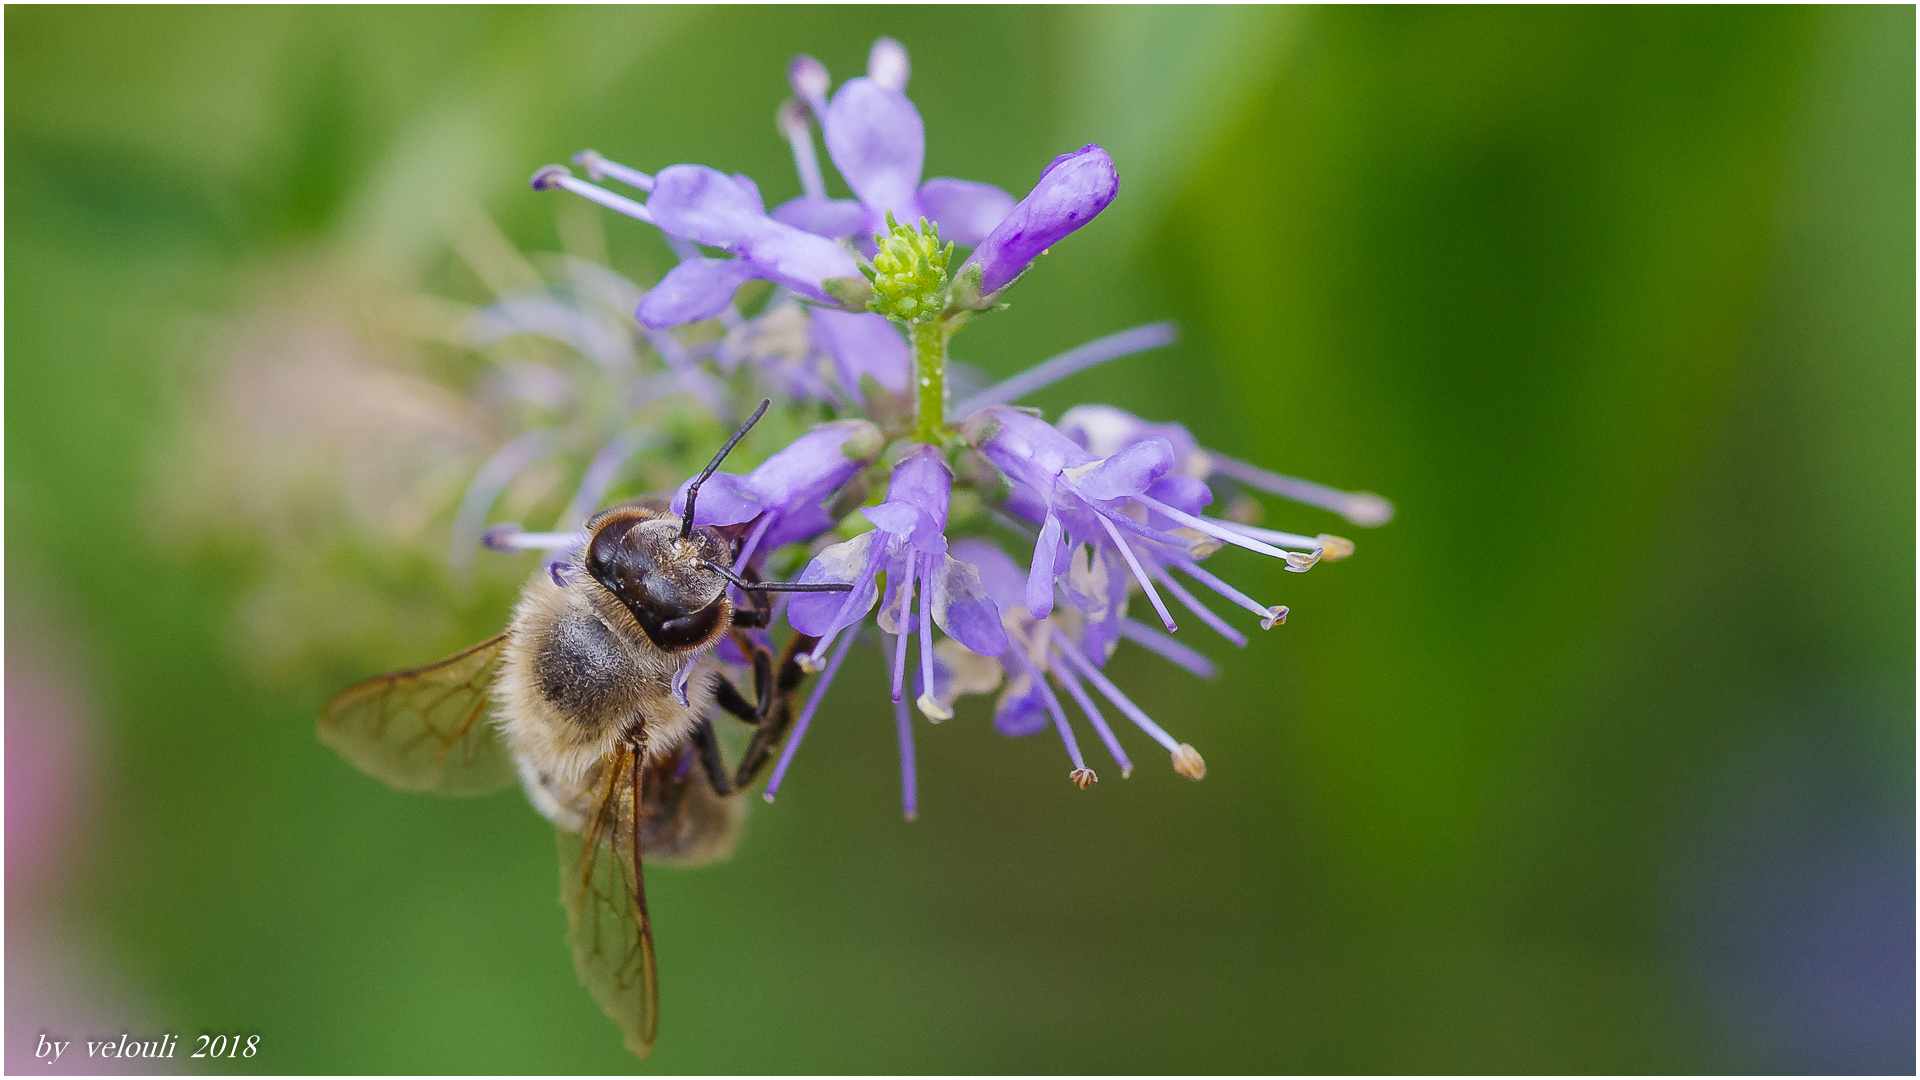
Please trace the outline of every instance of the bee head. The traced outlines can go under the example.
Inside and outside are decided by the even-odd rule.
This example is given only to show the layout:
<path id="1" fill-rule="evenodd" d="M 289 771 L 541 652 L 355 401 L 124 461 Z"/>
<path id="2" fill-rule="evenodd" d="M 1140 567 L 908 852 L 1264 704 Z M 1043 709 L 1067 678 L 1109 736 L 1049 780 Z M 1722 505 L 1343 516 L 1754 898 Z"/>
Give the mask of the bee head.
<path id="1" fill-rule="evenodd" d="M 583 563 L 590 576 L 624 605 L 653 644 L 666 652 L 682 652 L 706 646 L 728 627 L 733 608 L 724 595 L 727 579 L 709 565 L 728 561 L 728 545 L 709 528 L 692 529 L 682 536 L 681 521 L 675 516 L 624 508 L 601 514 L 588 525 L 590 536 Z"/>

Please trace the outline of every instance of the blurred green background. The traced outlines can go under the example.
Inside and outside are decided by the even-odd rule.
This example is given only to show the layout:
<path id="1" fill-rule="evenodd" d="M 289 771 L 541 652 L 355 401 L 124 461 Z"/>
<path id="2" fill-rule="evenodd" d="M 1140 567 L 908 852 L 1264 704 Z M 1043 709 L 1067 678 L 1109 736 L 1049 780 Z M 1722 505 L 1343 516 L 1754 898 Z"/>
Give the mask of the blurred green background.
<path id="1" fill-rule="evenodd" d="M 520 564 L 435 590 L 446 522 L 410 563 L 301 552 L 305 532 L 256 529 L 246 494 L 196 503 L 206 461 L 177 451 L 204 433 L 237 355 L 306 354 L 309 324 L 402 296 L 486 297 L 450 249 L 447 207 L 478 208 L 524 251 L 557 251 L 570 220 L 525 177 L 585 146 L 649 169 L 688 160 L 753 174 L 772 202 L 799 191 L 772 117 L 796 51 L 851 77 L 880 33 L 908 45 L 929 172 L 1025 188 L 1053 154 L 1097 140 L 1119 161 L 1122 197 L 956 345 L 964 359 L 1002 376 L 1088 338 L 1160 317 L 1184 326 L 1173 350 L 1121 361 L 1037 396 L 1049 413 L 1092 399 L 1187 423 L 1203 443 L 1290 473 L 1387 494 L 1400 512 L 1347 562 L 1298 577 L 1226 552 L 1233 580 L 1295 614 L 1243 651 L 1195 638 L 1224 668 L 1211 684 L 1144 665 L 1121 682 L 1210 763 L 1198 786 L 1156 766 L 1076 792 L 1052 742 L 997 738 L 979 706 L 920 734 L 921 819 L 900 821 L 892 726 L 875 663 L 842 677 L 776 805 L 758 805 L 730 864 L 650 876 L 665 999 L 655 1070 L 732 1072 L 1911 1071 L 1914 1066 L 1914 13 L 1912 9 L 220 9 L 9 8 L 6 32 L 7 1030 L 9 1071 L 30 1071 L 36 1035 L 259 1033 L 260 1056 L 211 1071 L 624 1072 L 635 1065 L 569 968 L 549 829 L 516 793 L 460 803 L 388 792 L 314 741 L 317 706 L 347 680 L 428 659 L 500 627 Z M 366 590 L 412 599 L 413 622 L 342 628 L 312 662 L 262 662 L 260 628 L 326 621 Z M 613 264 L 643 280 L 669 265 L 643 227 L 607 217 Z M 1335 518 L 1273 504 L 1269 521 L 1313 533 Z M 305 558 L 304 585 L 261 598 L 257 584 Z"/>

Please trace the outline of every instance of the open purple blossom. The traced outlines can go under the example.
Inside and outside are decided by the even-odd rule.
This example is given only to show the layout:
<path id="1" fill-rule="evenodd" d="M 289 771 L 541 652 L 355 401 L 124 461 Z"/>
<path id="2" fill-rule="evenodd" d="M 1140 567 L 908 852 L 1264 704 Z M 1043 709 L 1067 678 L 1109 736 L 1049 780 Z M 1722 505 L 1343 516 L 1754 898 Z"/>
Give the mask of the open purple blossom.
<path id="1" fill-rule="evenodd" d="M 943 236 L 966 247 L 980 243 L 1014 207 L 1014 199 L 994 185 L 948 178 L 921 179 L 925 146 L 924 126 L 917 110 L 904 92 L 910 68 L 905 48 L 883 37 L 870 53 L 868 75 L 849 80 L 826 100 L 827 70 L 811 57 L 800 57 L 789 69 L 795 93 L 817 114 L 829 157 L 857 200 L 829 200 L 820 179 L 804 114 L 792 109 L 782 113 L 781 128 L 795 147 L 796 164 L 802 174 L 803 195 L 774 209 L 775 219 L 826 237 L 853 237 L 868 254 L 873 253 L 871 234 L 885 232 L 888 213 L 901 222 L 915 222 L 924 216 L 938 225 Z"/>
<path id="2" fill-rule="evenodd" d="M 981 585 L 976 568 L 947 554 L 946 526 L 953 475 L 938 448 L 914 446 L 895 466 L 886 501 L 860 511 L 874 529 L 821 551 L 800 575 L 801 583 L 852 583 L 852 592 L 802 594 L 788 607 L 788 618 L 797 631 L 821 639 L 813 654 L 820 658 L 837 635 L 865 619 L 881 597 L 875 579 L 884 572 L 887 584 L 879 616 L 880 628 L 896 637 L 901 660 L 911 634 L 919 632 L 923 684 L 931 688 L 934 660 L 933 625 L 980 656 L 996 656 L 1007 647 L 998 610 Z M 952 715 L 924 690 L 917 704 L 930 719 L 945 720 Z M 896 662 L 893 700 L 903 698 L 905 666 Z"/>
<path id="3" fill-rule="evenodd" d="M 1092 560 L 1108 562 L 1117 554 L 1170 633 L 1178 627 L 1156 584 L 1167 587 L 1185 605 L 1190 595 L 1164 572 L 1170 564 L 1259 616 L 1267 629 L 1285 619 L 1285 607 L 1261 605 L 1197 566 L 1200 559 L 1228 543 L 1284 560 L 1289 570 L 1304 571 L 1320 560 L 1326 548 L 1318 539 L 1272 533 L 1275 540 L 1304 549 L 1294 552 L 1250 535 L 1245 528 L 1200 515 L 1213 496 L 1203 482 L 1171 472 L 1177 457 L 1169 440 L 1155 436 L 1132 443 L 1105 457 L 1096 457 L 1053 426 L 1016 408 L 995 407 L 976 414 L 967 423 L 966 438 L 1014 482 L 1009 508 L 1041 525 L 1026 587 L 1027 608 L 1040 618 L 1052 611 L 1057 579 L 1072 579 L 1067 573 L 1082 547 L 1092 549 Z M 1077 589 L 1065 590 L 1084 608 Z M 1199 615 L 1200 604 L 1188 604 Z"/>
<path id="4" fill-rule="evenodd" d="M 1200 780 L 1206 764 L 1127 696 L 1113 659 L 1136 647 L 1200 678 L 1217 669 L 1179 630 L 1188 616 L 1242 647 L 1249 642 L 1219 601 L 1278 626 L 1289 609 L 1258 601 L 1216 574 L 1214 556 L 1236 546 L 1300 572 L 1353 554 L 1350 540 L 1257 527 L 1249 492 L 1276 495 L 1378 526 L 1393 515 L 1386 500 L 1274 473 L 1203 447 L 1181 423 L 1154 423 L 1109 405 L 1076 405 L 1053 423 L 1015 401 L 1097 364 L 1176 343 L 1171 323 L 1147 323 L 1088 342 L 993 386 L 948 399 L 950 338 L 991 311 L 1043 253 L 1094 221 L 1120 192 L 1115 160 L 1094 144 L 1054 156 L 1023 199 L 972 181 L 923 177 L 926 130 L 906 90 L 912 70 L 906 48 L 884 37 L 873 45 L 865 74 L 836 86 L 817 59 L 795 58 L 776 126 L 791 148 L 801 194 L 767 211 L 755 180 L 692 163 L 651 175 L 586 151 L 574 159 L 588 180 L 555 165 L 536 174 L 535 187 L 565 189 L 659 230 L 678 263 L 645 293 L 585 274 L 600 303 L 588 319 L 559 292 L 506 298 L 474 323 L 493 335 L 541 333 L 596 359 L 637 402 L 732 420 L 744 395 L 773 397 L 802 434 L 743 474 L 715 472 L 701 487 L 693 522 L 725 530 L 740 586 L 756 579 L 848 588 L 782 595 L 762 625 L 731 634 L 716 650 L 722 664 L 746 664 L 745 648 L 787 646 L 797 670 L 815 677 L 774 764 L 764 797 L 774 798 L 852 649 L 880 645 L 889 674 L 905 816 L 918 813 L 914 725 L 964 716 L 964 699 L 993 694 L 990 723 L 1010 738 L 1055 732 L 1079 788 L 1097 780 L 1079 740 L 1090 729 L 1125 778 L 1135 729 L 1160 746 L 1180 775 Z M 550 420 L 506 442 L 483 469 L 457 519 L 457 543 L 470 550 L 507 483 L 570 445 L 601 446 L 552 532 L 497 525 L 483 536 L 499 552 L 544 551 L 556 576 L 585 537 L 579 522 L 643 462 L 668 454 L 675 443 L 635 419 L 587 441 Z M 751 279 L 775 283 L 761 307 L 743 311 L 740 286 Z M 832 197 L 813 128 L 851 197 Z M 633 326 L 608 325 L 605 312 L 634 311 Z M 685 484 L 667 505 L 685 513 Z"/>

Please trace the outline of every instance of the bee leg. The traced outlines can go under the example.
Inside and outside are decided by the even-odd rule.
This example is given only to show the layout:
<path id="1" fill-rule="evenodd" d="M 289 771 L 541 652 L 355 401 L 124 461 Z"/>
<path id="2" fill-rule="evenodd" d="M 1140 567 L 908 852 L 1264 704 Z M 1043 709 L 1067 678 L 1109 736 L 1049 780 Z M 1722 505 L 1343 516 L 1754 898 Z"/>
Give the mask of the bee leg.
<path id="1" fill-rule="evenodd" d="M 725 766 L 720 747 L 710 720 L 702 719 L 693 730 L 691 739 L 698 752 L 700 762 L 708 779 L 716 794 L 724 797 L 734 793 L 734 786 Z"/>
<path id="2" fill-rule="evenodd" d="M 772 622 L 772 599 L 766 592 L 758 590 L 741 590 L 741 595 L 746 604 L 736 606 L 733 618 L 733 625 L 745 628 L 767 628 Z M 758 572 L 749 566 L 745 574 L 745 580 L 757 583 L 760 579 Z"/>
<path id="3" fill-rule="evenodd" d="M 755 678 L 760 706 L 755 734 L 736 771 L 734 785 L 736 789 L 744 789 L 753 782 L 770 758 L 772 748 L 783 738 L 792 719 L 790 696 L 807 674 L 799 664 L 797 656 L 815 647 L 818 639 L 805 635 L 796 635 L 787 642 L 776 668 L 773 656 L 765 647 L 755 650 Z"/>
<path id="4" fill-rule="evenodd" d="M 756 726 L 760 718 L 757 710 L 724 675 L 715 675 L 715 701 L 723 710 L 744 722 Z"/>

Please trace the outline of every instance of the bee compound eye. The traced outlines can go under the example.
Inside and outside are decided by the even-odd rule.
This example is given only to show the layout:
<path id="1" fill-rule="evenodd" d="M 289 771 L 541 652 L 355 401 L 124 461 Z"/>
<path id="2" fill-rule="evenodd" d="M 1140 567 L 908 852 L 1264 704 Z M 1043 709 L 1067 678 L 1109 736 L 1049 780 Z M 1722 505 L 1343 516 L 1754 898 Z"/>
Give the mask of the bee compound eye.
<path id="1" fill-rule="evenodd" d="M 675 614 L 663 607 L 628 605 L 650 640 L 657 646 L 668 651 L 680 651 L 698 646 L 710 640 L 720 628 L 728 607 L 722 595 L 695 612 Z"/>

